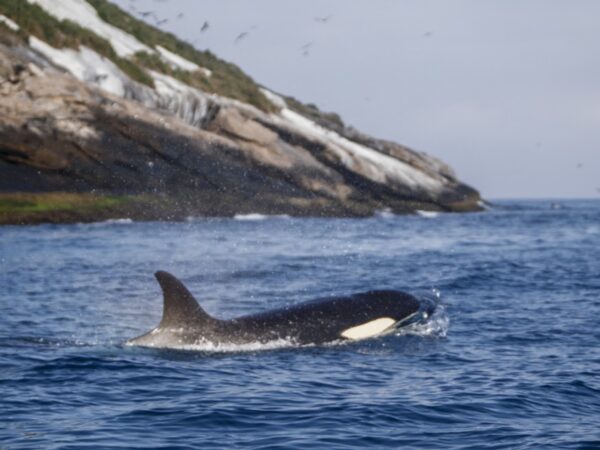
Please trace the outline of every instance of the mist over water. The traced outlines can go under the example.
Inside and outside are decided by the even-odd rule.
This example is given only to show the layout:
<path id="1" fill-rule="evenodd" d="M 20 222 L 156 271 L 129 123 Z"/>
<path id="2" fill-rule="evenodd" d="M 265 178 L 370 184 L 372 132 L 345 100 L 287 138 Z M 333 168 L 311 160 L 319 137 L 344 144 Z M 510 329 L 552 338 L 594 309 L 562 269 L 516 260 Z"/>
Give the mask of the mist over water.
<path id="1" fill-rule="evenodd" d="M 311 448 L 595 448 L 600 446 L 600 330 L 600 201 L 540 202 L 504 202 L 485 213 L 428 217 L 382 215 L 369 219 L 303 219 L 256 216 L 233 219 L 193 219 L 179 223 L 136 223 L 124 220 L 93 224 L 0 227 L 0 392 L 0 449 L 48 448 Z M 182 279 L 203 307 L 213 316 L 228 318 L 329 295 L 342 295 L 372 289 L 400 289 L 424 298 L 439 295 L 441 306 L 429 320 L 384 337 L 350 344 L 293 348 L 285 342 L 246 348 L 197 348 L 181 351 L 127 347 L 123 342 L 156 326 L 162 311 L 161 292 L 152 274 L 158 269 L 169 271 Z"/>

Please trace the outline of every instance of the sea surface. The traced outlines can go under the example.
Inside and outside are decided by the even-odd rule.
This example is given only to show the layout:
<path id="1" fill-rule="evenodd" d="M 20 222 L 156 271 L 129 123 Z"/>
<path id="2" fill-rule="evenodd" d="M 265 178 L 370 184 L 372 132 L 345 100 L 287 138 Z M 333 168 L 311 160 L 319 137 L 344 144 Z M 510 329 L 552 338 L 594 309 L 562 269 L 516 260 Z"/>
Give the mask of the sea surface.
<path id="1" fill-rule="evenodd" d="M 329 449 L 370 448 L 535 449 L 539 448 L 600 449 L 600 201 L 584 201 L 502 201 L 483 213 L 395 216 L 385 213 L 369 219 L 301 219 L 255 215 L 226 219 L 192 219 L 179 223 L 136 223 L 126 220 L 89 224 L 0 227 L 0 449 Z M 405 290 L 418 296 L 439 298 L 438 310 L 427 322 L 385 337 L 348 344 L 296 347 L 286 341 L 237 347 L 200 345 L 188 350 L 146 349 L 122 345 L 125 340 L 147 331 L 158 323 L 162 309 L 161 292 L 152 274 L 158 269 L 170 271 L 182 279 L 208 312 L 223 319 L 321 297 L 384 288 Z"/>

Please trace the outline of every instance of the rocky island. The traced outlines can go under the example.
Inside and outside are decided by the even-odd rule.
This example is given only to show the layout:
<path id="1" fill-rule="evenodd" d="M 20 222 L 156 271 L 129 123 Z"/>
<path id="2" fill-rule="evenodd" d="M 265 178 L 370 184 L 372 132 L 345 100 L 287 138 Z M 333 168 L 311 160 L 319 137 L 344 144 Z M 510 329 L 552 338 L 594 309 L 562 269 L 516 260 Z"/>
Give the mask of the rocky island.
<path id="1" fill-rule="evenodd" d="M 107 0 L 0 0 L 0 224 L 95 221 L 124 217 L 140 220 L 178 220 L 191 216 L 229 216 L 252 213 L 306 216 L 369 216 L 380 210 L 406 214 L 417 210 L 461 212 L 482 209 L 479 192 L 458 180 L 451 168 L 438 159 L 393 142 L 373 138 L 345 125 L 337 114 L 328 113 L 260 86 L 235 66 L 132 17 Z"/>

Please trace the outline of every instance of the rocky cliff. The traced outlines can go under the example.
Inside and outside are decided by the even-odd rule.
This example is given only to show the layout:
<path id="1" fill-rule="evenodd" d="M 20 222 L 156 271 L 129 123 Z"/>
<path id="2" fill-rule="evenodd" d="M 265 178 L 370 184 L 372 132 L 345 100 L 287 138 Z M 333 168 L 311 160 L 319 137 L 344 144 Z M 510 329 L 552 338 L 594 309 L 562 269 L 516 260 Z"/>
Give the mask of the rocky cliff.
<path id="1" fill-rule="evenodd" d="M 382 210 L 404 213 L 417 210 L 468 211 L 480 209 L 479 193 L 459 181 L 446 163 L 392 142 L 375 139 L 344 125 L 338 117 L 260 87 L 238 69 L 206 52 L 199 52 L 177 39 L 133 18 L 104 0 L 32 0 L 20 2 L 0 0 L 0 222 L 94 220 L 124 215 L 142 219 L 165 219 L 199 215 L 229 215 L 254 212 L 269 214 L 363 216 Z M 38 207 L 33 193 L 66 193 L 115 200 L 85 207 Z"/>

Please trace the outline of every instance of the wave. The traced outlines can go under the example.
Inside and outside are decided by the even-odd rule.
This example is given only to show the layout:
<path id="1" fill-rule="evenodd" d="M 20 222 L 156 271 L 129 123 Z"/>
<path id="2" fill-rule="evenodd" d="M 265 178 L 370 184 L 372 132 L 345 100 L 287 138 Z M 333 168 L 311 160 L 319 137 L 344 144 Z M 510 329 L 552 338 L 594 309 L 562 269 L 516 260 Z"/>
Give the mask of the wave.
<path id="1" fill-rule="evenodd" d="M 374 213 L 374 217 L 385 218 L 392 218 L 396 216 L 396 214 L 394 214 L 390 208 L 385 208 L 377 210 Z"/>
<path id="2" fill-rule="evenodd" d="M 23 346 L 36 346 L 59 347 L 85 347 L 95 345 L 76 339 L 60 339 L 48 338 L 33 336 L 15 336 L 11 337 L 6 337 L 0 338 L 0 346 L 10 347 L 12 346 L 16 347 Z"/>
<path id="3" fill-rule="evenodd" d="M 281 215 L 266 215 L 258 213 L 250 213 L 248 214 L 236 214 L 233 218 L 240 221 L 257 221 L 269 219 L 287 219 L 291 217 L 285 214 Z"/>
<path id="4" fill-rule="evenodd" d="M 435 218 L 439 216 L 441 214 L 438 212 L 434 211 L 416 210 L 416 214 L 422 217 L 427 218 Z"/>
<path id="5" fill-rule="evenodd" d="M 491 204 L 483 200 L 479 200 L 476 204 L 485 210 L 488 211 L 493 209 Z"/>
<path id="6" fill-rule="evenodd" d="M 116 218 L 114 219 L 110 219 L 102 221 L 94 222 L 82 222 L 76 224 L 82 226 L 94 226 L 117 225 L 126 225 L 134 223 L 133 219 L 129 218 Z"/>
<path id="7" fill-rule="evenodd" d="M 134 222 L 131 218 L 118 218 L 116 219 L 110 219 L 103 222 L 100 223 L 107 224 L 130 224 Z"/>

